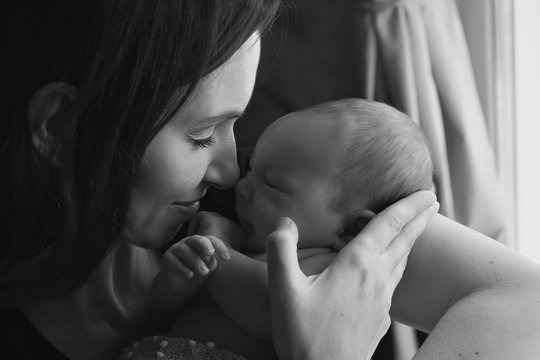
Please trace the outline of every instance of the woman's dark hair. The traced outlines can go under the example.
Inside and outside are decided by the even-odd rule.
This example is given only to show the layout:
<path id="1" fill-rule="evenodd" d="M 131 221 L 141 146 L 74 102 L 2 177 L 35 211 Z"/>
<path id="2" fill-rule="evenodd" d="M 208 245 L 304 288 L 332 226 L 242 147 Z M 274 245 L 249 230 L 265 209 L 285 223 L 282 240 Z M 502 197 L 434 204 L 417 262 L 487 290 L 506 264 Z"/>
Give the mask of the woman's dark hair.
<path id="1" fill-rule="evenodd" d="M 279 5 L 277 0 L 190 0 L 28 1 L 12 1 L 5 13 L 2 48 L 2 71 L 0 143 L 0 221 L 2 233 L 0 243 L 0 306 L 10 306 L 51 298 L 75 289 L 85 281 L 118 239 L 127 210 L 131 182 L 144 150 L 155 135 L 175 112 L 185 103 L 197 81 L 224 63 L 256 31 L 262 31 L 272 21 Z M 37 261 L 36 255 L 55 245 L 62 214 L 58 192 L 51 180 L 51 167 L 39 160 L 31 144 L 27 116 L 28 101 L 37 90 L 49 82 L 68 82 L 79 89 L 79 97 L 68 111 L 74 122 L 75 174 L 79 220 L 77 236 L 55 248 L 46 261 Z M 9 270 L 24 262 L 32 265 L 34 256 L 36 260 L 29 271 L 20 270 L 13 277 Z"/>

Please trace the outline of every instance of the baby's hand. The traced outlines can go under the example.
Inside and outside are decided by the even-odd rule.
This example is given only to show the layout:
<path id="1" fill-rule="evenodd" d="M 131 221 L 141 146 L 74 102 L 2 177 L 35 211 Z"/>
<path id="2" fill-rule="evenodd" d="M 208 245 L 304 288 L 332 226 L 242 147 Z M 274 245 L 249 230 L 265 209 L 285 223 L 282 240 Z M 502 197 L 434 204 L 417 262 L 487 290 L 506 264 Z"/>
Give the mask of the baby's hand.
<path id="1" fill-rule="evenodd" d="M 244 237 L 240 226 L 233 221 L 214 212 L 199 211 L 190 222 L 188 230 L 188 235 L 192 235 L 196 234 L 206 236 L 212 236 L 221 239 L 230 245 L 233 249 L 238 250 L 242 249 L 244 244 Z"/>
<path id="2" fill-rule="evenodd" d="M 168 272 L 183 276 L 189 279 L 196 277 L 203 278 L 210 274 L 216 269 L 217 265 L 216 254 L 221 260 L 226 260 L 230 259 L 230 253 L 226 244 L 219 239 L 213 236 L 191 235 L 174 244 L 167 250 L 163 256 L 163 268 Z"/>

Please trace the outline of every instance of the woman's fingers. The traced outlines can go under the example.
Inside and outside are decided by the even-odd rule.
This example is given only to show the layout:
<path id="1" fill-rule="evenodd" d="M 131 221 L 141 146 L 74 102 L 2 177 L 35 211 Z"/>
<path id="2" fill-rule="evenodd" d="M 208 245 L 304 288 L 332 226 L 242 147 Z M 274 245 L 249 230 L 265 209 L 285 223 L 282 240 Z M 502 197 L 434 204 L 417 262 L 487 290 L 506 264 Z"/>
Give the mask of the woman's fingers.
<path id="1" fill-rule="evenodd" d="M 266 241 L 267 263 L 268 270 L 269 292 L 271 295 L 278 294 L 285 294 L 289 292 L 291 286 L 298 285 L 304 275 L 301 270 L 298 261 L 297 254 L 298 231 L 295 223 L 289 218 L 282 218 L 279 223 L 275 231 L 268 235 Z"/>
<path id="2" fill-rule="evenodd" d="M 295 223 L 290 218 L 282 218 L 274 231 L 266 239 L 267 266 L 268 272 L 268 290 L 270 305 L 271 327 L 276 351 L 281 359 L 294 359 L 294 346 L 301 347 L 305 339 L 299 338 L 298 329 L 302 328 L 304 312 L 310 309 L 298 308 L 299 303 L 309 290 L 303 286 L 305 277 L 300 268 L 297 257 L 298 230 Z"/>
<path id="3" fill-rule="evenodd" d="M 378 253 L 382 253 L 392 241 L 397 236 L 402 232 L 409 222 L 434 204 L 436 200 L 436 196 L 430 191 L 418 191 L 402 199 L 385 209 L 374 217 L 367 225 L 348 245 L 356 247 L 358 246 L 366 250 L 370 250 Z"/>
<path id="4" fill-rule="evenodd" d="M 389 273 L 387 283 L 387 288 L 389 292 L 388 296 L 391 297 L 402 277 L 404 273 L 410 252 L 419 235 L 423 232 L 429 222 L 437 212 L 439 208 L 439 203 L 437 202 L 429 208 L 425 210 L 407 224 L 401 233 L 390 243 L 385 252 L 381 255 L 388 266 Z"/>
<path id="5" fill-rule="evenodd" d="M 392 298 L 393 294 L 395 290 L 402 278 L 405 271 L 408 257 L 404 256 L 393 268 L 390 272 L 388 276 L 386 284 L 386 288 L 388 293 L 388 298 Z"/>
<path id="6" fill-rule="evenodd" d="M 438 211 L 440 203 L 436 202 L 434 204 L 414 217 L 390 243 L 387 247 L 383 255 L 388 258 L 390 262 L 396 266 L 404 259 L 406 259 L 416 240 L 425 229 L 429 222 Z"/>

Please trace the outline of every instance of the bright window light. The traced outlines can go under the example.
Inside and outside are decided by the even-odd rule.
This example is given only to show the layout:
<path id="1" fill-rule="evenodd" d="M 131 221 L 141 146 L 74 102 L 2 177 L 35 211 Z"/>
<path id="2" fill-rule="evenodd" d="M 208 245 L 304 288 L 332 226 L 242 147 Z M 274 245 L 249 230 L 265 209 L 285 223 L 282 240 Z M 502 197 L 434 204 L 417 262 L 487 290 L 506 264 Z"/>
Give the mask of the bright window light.
<path id="1" fill-rule="evenodd" d="M 516 144 L 517 230 L 517 247 L 521 253 L 535 260 L 540 262 L 540 102 L 540 42 L 538 38 L 540 31 L 540 0 L 514 0 L 515 44 L 515 58 Z"/>

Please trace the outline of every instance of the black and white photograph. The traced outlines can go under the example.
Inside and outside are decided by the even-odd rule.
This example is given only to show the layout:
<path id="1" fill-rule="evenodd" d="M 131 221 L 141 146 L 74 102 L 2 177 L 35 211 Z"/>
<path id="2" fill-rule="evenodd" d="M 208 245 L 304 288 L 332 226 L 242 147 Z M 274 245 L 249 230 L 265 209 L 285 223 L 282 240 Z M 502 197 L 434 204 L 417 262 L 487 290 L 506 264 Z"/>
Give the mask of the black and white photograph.
<path id="1" fill-rule="evenodd" d="M 537 106 L 540 102 L 540 1 L 526 0 L 4 0 L 0 18 L 0 360 L 540 360 L 540 125 Z"/>

